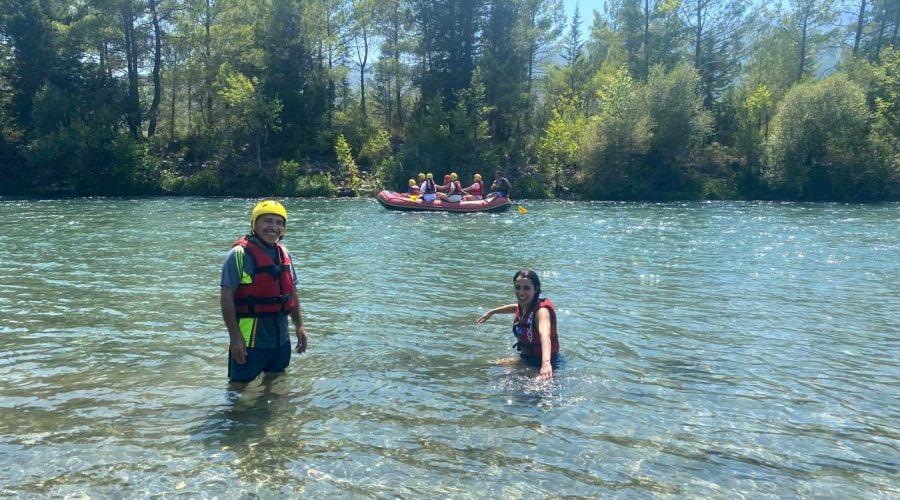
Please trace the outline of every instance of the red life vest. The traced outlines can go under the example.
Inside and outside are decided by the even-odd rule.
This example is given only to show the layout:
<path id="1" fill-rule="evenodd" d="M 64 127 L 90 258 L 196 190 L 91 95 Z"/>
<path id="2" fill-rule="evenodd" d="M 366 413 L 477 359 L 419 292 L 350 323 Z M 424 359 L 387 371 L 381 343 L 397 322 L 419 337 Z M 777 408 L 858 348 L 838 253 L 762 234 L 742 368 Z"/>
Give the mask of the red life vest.
<path id="1" fill-rule="evenodd" d="M 455 194 L 460 194 L 462 190 L 462 187 L 460 181 L 456 180 L 451 182 L 448 187 L 448 195 Z"/>
<path id="2" fill-rule="evenodd" d="M 483 191 L 482 186 L 482 182 L 476 180 L 470 188 L 471 192 L 470 194 L 474 196 L 482 196 Z"/>
<path id="3" fill-rule="evenodd" d="M 513 331 L 518 341 L 515 346 L 520 352 L 523 357 L 540 357 L 542 353 L 540 335 L 536 323 L 536 314 L 539 309 L 544 308 L 548 309 L 550 316 L 550 329 L 551 355 L 555 354 L 559 352 L 559 344 L 557 330 L 557 320 L 554 306 L 549 299 L 544 298 L 539 300 L 538 304 L 529 314 L 527 318 L 520 317 L 522 313 L 521 308 L 517 308 L 513 326 Z"/>
<path id="4" fill-rule="evenodd" d="M 250 253 L 255 263 L 255 270 L 250 284 L 240 284 L 234 295 L 237 317 L 256 317 L 273 314 L 288 314 L 295 306 L 295 299 L 293 277 L 291 269 L 291 260 L 284 247 L 276 243 L 280 263 L 274 262 L 260 244 L 253 239 L 243 237 L 234 243 L 234 246 L 240 246 Z"/>

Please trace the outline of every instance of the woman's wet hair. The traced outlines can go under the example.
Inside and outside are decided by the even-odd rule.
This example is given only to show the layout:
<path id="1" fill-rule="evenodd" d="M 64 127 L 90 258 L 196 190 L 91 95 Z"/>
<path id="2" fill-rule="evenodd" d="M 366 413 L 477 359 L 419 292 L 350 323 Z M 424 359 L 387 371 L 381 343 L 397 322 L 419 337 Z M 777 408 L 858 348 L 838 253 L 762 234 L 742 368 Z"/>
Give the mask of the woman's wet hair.
<path id="1" fill-rule="evenodd" d="M 523 269 L 517 272 L 516 272 L 513 279 L 513 283 L 521 277 L 527 278 L 532 284 L 535 290 L 535 294 L 533 299 L 533 303 L 537 303 L 539 301 L 539 297 L 541 290 L 541 286 L 540 279 L 535 271 L 528 269 Z"/>

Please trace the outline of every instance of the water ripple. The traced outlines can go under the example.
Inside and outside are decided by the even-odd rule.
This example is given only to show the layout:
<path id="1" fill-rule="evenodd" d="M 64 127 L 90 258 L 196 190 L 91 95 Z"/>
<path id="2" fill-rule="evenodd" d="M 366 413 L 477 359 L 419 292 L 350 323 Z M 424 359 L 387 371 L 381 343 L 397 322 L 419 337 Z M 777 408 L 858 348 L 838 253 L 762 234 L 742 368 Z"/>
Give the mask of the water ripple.
<path id="1" fill-rule="evenodd" d="M 14 279 L 0 290 L 3 378 L 0 395 L 0 494 L 14 496 L 248 496 L 507 497 L 544 496 L 887 497 L 900 495 L 900 384 L 898 377 L 900 307 L 898 206 L 759 203 L 584 203 L 528 202 L 529 214 L 424 214 L 387 212 L 371 200 L 287 200 L 290 217 L 285 243 L 295 256 L 311 343 L 309 353 L 294 358 L 286 376 L 262 379 L 240 394 L 228 391 L 224 380 L 227 340 L 218 311 L 218 281 L 223 253 L 246 228 L 249 199 L 161 199 L 0 200 L 0 214 L 7 223 L 0 231 L 0 272 Z M 508 316 L 477 326 L 473 320 L 489 308 L 512 301 L 511 278 L 522 267 L 534 267 L 544 279 L 544 293 L 557 304 L 565 363 L 552 382 L 537 381 L 537 370 L 515 363 Z M 34 234 L 26 241 L 12 233 L 26 223 Z"/>

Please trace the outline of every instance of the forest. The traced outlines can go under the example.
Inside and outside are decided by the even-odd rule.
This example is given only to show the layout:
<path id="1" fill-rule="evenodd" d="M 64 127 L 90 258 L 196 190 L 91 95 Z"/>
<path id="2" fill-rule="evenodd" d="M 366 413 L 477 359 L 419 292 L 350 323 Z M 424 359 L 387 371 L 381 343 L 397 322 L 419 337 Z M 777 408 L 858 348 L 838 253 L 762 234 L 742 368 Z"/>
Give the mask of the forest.
<path id="1" fill-rule="evenodd" d="M 513 197 L 595 200 L 688 200 L 727 199 L 869 202 L 900 200 L 900 3 L 896 0 L 609 0 L 589 9 L 580 4 L 568 17 L 560 0 L 3 0 L 0 4 L 0 195 L 26 196 L 232 195 L 237 196 L 370 196 L 382 188 L 400 190 L 419 172 L 455 173 L 468 182 L 476 172 L 489 179 L 500 170 L 513 182 Z"/>

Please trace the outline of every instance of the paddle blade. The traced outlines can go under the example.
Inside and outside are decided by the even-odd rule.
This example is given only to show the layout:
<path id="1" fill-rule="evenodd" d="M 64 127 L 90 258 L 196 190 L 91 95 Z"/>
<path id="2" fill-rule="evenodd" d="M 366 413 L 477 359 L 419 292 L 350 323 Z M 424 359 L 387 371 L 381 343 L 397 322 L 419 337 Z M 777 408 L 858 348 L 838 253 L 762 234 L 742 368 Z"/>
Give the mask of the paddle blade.
<path id="1" fill-rule="evenodd" d="M 517 210 L 522 214 L 527 214 L 528 212 L 528 210 L 524 208 L 524 207 L 520 205 L 515 205 L 517 206 Z"/>

